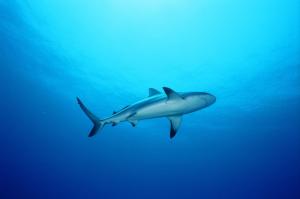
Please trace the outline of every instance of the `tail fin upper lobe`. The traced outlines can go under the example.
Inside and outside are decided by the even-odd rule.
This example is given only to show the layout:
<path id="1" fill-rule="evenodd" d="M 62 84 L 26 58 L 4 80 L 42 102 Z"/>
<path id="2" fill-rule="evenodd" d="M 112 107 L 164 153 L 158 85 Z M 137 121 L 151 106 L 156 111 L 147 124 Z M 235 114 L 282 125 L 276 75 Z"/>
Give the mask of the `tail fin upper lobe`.
<path id="1" fill-rule="evenodd" d="M 93 123 L 94 125 L 90 132 L 88 136 L 91 137 L 95 135 L 98 131 L 98 130 L 102 130 L 101 129 L 104 125 L 104 123 L 96 116 L 90 111 L 88 109 L 77 96 L 77 101 L 79 105 L 83 111 L 87 116 Z"/>

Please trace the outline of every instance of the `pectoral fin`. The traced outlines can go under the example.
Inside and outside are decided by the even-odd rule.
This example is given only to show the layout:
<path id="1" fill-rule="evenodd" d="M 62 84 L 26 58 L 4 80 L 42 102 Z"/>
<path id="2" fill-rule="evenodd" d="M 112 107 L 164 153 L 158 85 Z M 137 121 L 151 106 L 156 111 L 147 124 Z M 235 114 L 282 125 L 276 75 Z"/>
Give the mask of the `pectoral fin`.
<path id="1" fill-rule="evenodd" d="M 182 120 L 180 115 L 176 116 L 172 116 L 167 118 L 170 120 L 170 126 L 171 124 L 170 131 L 170 138 L 173 138 L 176 134 L 181 124 L 181 120 Z"/>
<path id="2" fill-rule="evenodd" d="M 157 90 L 153 88 L 149 88 L 149 97 L 151 97 L 155 95 L 161 94 L 162 93 Z"/>

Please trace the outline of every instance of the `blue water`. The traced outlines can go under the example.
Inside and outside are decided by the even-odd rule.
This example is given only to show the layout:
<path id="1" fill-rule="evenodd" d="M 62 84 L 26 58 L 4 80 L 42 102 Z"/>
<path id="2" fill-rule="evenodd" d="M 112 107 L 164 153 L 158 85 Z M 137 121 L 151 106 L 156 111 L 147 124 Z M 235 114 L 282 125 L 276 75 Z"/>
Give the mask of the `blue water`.
<path id="1" fill-rule="evenodd" d="M 0 0 L 0 195 L 0 199 L 45 198 L 152 198 L 192 199 L 228 198 L 232 199 L 289 198 L 300 198 L 300 2 L 296 0 L 255 0 L 249 1 L 223 0 L 101 0 L 63 0 Z M 93 138 L 86 137 L 92 125 L 76 103 L 76 96 L 80 97 L 90 109 L 102 118 L 123 107 L 147 96 L 149 87 L 161 89 L 165 85 L 179 92 L 192 91 L 210 92 L 217 97 L 217 102 L 206 109 L 184 116 L 182 126 L 174 139 L 169 140 L 169 122 L 165 118 L 141 121 L 134 129 L 128 122 L 113 127 L 107 126 Z"/>

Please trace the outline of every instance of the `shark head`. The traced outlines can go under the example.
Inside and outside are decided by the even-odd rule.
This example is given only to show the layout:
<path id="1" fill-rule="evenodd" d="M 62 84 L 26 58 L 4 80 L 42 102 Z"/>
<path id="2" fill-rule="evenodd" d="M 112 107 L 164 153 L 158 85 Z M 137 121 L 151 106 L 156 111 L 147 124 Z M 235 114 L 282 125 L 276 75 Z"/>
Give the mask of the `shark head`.
<path id="1" fill-rule="evenodd" d="M 206 106 L 209 106 L 216 102 L 216 97 L 213 95 L 208 93 L 202 92 L 196 92 L 196 98 L 198 98 L 204 100 L 206 102 Z"/>
<path id="2" fill-rule="evenodd" d="M 216 102 L 216 97 L 214 95 L 204 92 L 189 92 L 184 94 L 184 98 L 192 108 L 193 110 L 198 109 L 204 108 L 209 106 Z"/>

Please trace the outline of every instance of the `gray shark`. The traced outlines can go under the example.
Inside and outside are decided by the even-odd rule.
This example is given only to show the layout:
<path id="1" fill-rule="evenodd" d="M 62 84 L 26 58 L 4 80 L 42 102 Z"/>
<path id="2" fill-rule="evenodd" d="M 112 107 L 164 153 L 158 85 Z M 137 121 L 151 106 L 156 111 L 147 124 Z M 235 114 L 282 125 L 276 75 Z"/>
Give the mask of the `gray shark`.
<path id="1" fill-rule="evenodd" d="M 89 134 L 89 138 L 90 137 L 94 136 L 104 125 L 108 124 L 112 124 L 114 126 L 121 122 L 127 121 L 131 123 L 134 128 L 137 125 L 138 121 L 142 120 L 162 117 L 166 117 L 169 119 L 171 128 L 170 129 L 170 138 L 173 138 L 176 134 L 181 124 L 182 118 L 183 115 L 202 109 L 211 105 L 216 101 L 216 97 L 208 93 L 202 92 L 177 92 L 167 87 L 163 87 L 164 93 L 162 93 L 155 89 L 151 88 L 149 90 L 149 96 L 133 104 L 126 106 L 121 110 L 116 112 L 114 111 L 112 115 L 104 119 L 100 119 L 91 112 L 82 102 L 77 96 L 78 103 L 83 111 L 87 116 L 93 123 L 94 125 L 92 129 Z"/>

